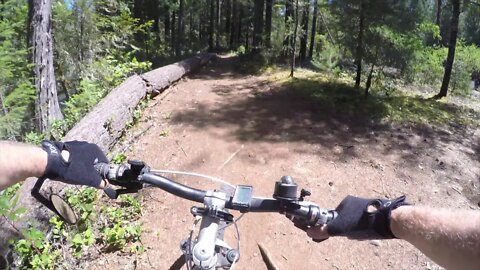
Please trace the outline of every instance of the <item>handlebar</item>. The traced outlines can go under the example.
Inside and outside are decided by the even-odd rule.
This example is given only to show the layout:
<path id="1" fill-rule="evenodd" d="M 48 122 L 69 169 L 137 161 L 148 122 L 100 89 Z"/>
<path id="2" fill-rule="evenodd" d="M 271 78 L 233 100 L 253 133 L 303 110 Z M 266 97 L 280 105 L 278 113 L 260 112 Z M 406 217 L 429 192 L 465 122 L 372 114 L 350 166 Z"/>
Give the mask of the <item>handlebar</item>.
<path id="1" fill-rule="evenodd" d="M 235 203 L 233 196 L 226 196 L 225 204 L 225 208 L 235 210 L 242 212 L 278 212 L 284 214 L 292 220 L 296 226 L 304 230 L 309 227 L 321 224 L 325 224 L 336 218 L 337 214 L 334 210 L 328 210 L 322 209 L 313 202 L 304 201 L 304 197 L 309 195 L 308 191 L 302 190 L 300 198 L 296 198 L 296 185 L 290 177 L 282 177 L 281 181 L 277 182 L 275 187 L 274 198 L 249 197 L 248 204 L 244 205 Z M 143 187 L 144 183 L 153 185 L 172 194 L 185 199 L 201 203 L 204 203 L 207 191 L 194 188 L 184 185 L 165 177 L 150 173 L 150 168 L 140 161 L 129 161 L 130 166 L 126 165 L 111 165 L 103 163 L 96 164 L 95 167 L 102 177 L 106 178 L 110 183 L 124 187 L 126 189 L 114 190 L 108 187 L 104 190 L 110 198 L 116 198 L 119 194 L 131 192 L 136 192 Z"/>
<path id="2" fill-rule="evenodd" d="M 147 183 L 153 185 L 166 191 L 172 194 L 185 199 L 201 203 L 203 203 L 206 195 L 206 191 L 201 190 L 189 187 L 164 177 L 148 173 L 141 175 L 140 182 Z"/>

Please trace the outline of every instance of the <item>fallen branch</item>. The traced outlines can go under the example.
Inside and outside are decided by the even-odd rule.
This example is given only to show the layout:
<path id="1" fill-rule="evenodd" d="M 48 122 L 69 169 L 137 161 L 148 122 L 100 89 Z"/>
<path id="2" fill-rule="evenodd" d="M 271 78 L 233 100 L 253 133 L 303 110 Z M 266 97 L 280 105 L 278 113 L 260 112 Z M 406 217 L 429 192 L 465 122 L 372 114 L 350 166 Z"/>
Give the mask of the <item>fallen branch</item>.
<path id="1" fill-rule="evenodd" d="M 268 270 L 276 270 L 280 269 L 273 263 L 271 256 L 268 251 L 262 244 L 258 243 L 257 244 L 258 246 L 262 257 L 264 262 L 265 262 L 267 269 Z"/>

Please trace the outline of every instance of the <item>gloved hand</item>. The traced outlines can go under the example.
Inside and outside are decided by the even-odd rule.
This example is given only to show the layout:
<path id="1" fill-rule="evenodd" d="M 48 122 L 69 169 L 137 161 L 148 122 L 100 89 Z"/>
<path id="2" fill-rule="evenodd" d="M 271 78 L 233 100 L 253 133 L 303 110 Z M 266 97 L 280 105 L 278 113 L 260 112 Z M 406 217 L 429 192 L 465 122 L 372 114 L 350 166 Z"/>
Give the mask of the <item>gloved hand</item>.
<path id="1" fill-rule="evenodd" d="M 53 180 L 61 181 L 68 184 L 79 185 L 85 185 L 95 187 L 99 187 L 102 182 L 102 178 L 93 165 L 99 162 L 108 163 L 108 159 L 102 151 L 97 145 L 81 141 L 59 142 L 55 142 L 44 140 L 42 143 L 42 148 L 48 153 L 48 160 L 46 169 L 43 176 Z M 69 155 L 68 161 L 64 159 L 61 154 L 63 150 L 68 151 Z"/>
<path id="2" fill-rule="evenodd" d="M 352 239 L 386 239 L 397 238 L 393 234 L 390 228 L 390 219 L 391 211 L 403 205 L 406 205 L 405 196 L 402 196 L 393 200 L 381 199 L 368 199 L 351 196 L 346 196 L 336 208 L 338 215 L 335 219 L 325 225 L 311 228 L 306 233 L 314 239 L 324 239 L 330 236 L 346 236 Z"/>

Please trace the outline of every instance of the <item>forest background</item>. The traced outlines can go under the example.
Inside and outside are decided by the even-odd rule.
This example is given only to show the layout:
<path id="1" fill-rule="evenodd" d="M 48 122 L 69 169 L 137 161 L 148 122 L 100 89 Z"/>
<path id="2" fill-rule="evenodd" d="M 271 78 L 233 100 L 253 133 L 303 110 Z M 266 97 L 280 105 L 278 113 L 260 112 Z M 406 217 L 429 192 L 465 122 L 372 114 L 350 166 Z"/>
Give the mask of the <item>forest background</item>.
<path id="1" fill-rule="evenodd" d="M 415 84 L 437 91 L 436 97 L 446 96 L 448 88 L 453 95 L 471 96 L 473 88 L 478 86 L 480 65 L 480 5 L 474 1 L 417 0 L 405 1 L 348 1 L 288 0 L 284 1 L 262 0 L 251 1 L 229 0 L 189 1 L 133 0 L 83 0 L 47 1 L 41 6 L 37 0 L 25 1 L 1 0 L 0 5 L 0 138 L 21 141 L 38 141 L 38 136 L 59 138 L 111 89 L 131 74 L 146 71 L 194 54 L 207 51 L 230 52 L 241 55 L 261 54 L 261 57 L 244 57 L 246 67 L 257 68 L 278 64 L 306 67 L 338 77 L 343 76 L 354 78 L 354 87 L 363 89 L 367 95 L 372 85 L 381 95 L 393 91 L 395 85 Z M 43 31 L 51 31 L 52 43 L 51 75 L 37 72 L 35 67 L 44 65 L 35 59 L 36 38 L 41 34 L 35 29 L 49 17 L 53 19 Z M 41 91 L 46 92 L 54 85 L 56 94 L 42 99 Z M 38 83 L 43 77 L 52 78 L 51 84 L 42 88 Z M 42 114 L 43 107 L 49 107 L 51 111 Z M 40 12 L 46 11 L 41 21 Z"/>
<path id="2" fill-rule="evenodd" d="M 264 73 L 275 69 L 288 70 L 292 87 L 299 91 L 319 88 L 317 78 L 350 90 L 351 97 L 335 97 L 337 88 L 323 93 L 367 109 L 375 102 L 384 102 L 393 108 L 388 119 L 426 120 L 438 119 L 459 125 L 467 123 L 448 116 L 450 108 L 441 104 L 453 104 L 468 116 L 480 114 L 477 89 L 480 84 L 480 2 L 471 0 L 409 0 L 405 1 L 343 0 L 207 0 L 203 1 L 187 0 L 0 0 L 0 139 L 22 141 L 38 144 L 43 138 L 58 140 L 112 89 L 132 74 L 140 73 L 207 51 L 238 56 L 237 69 L 244 73 Z M 46 268 L 61 264 L 59 250 L 49 243 L 68 243 L 72 258 L 80 258 L 85 247 L 100 241 L 105 249 L 121 250 L 127 242 L 139 242 L 141 228 L 137 223 L 122 228 L 121 221 L 139 218 L 140 204 L 130 196 L 122 199 L 125 208 L 107 207 L 101 211 L 102 222 L 93 221 L 92 211 L 97 193 L 87 189 L 81 192 L 68 194 L 69 202 L 81 210 L 83 225 L 71 231 L 57 218 L 52 218 L 53 234 L 47 239 L 43 233 L 33 228 L 21 232 L 23 240 L 10 242 L 20 268 Z M 16 187 L 0 194 L 0 215 L 13 223 L 23 210 L 17 208 Z M 314 73 L 314 81 L 295 81 L 294 76 L 308 69 Z M 143 246 L 135 244 L 132 252 L 140 252 Z M 106 227 L 95 228 L 95 223 L 112 224 Z M 119 156 L 114 161 L 123 162 L 125 157 Z M 103 235 L 97 239 L 93 235 L 99 231 Z M 399 96 L 408 98 L 394 99 Z"/>

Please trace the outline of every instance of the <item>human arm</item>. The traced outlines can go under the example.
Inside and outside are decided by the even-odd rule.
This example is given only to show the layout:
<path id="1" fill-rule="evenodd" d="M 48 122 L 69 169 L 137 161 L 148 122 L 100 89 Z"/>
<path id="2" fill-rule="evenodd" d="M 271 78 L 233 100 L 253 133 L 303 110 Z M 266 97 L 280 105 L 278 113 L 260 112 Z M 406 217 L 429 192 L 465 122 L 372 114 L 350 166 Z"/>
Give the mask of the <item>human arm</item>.
<path id="1" fill-rule="evenodd" d="M 39 177 L 44 174 L 48 159 L 47 153 L 41 148 L 36 146 L 20 143 L 4 141 L 0 141 L 0 190 L 2 190 L 29 177 Z"/>
<path id="2" fill-rule="evenodd" d="M 376 211 L 380 208 L 373 207 L 369 202 L 378 201 L 348 196 L 337 208 L 339 215 L 335 221 L 326 225 L 314 227 L 308 230 L 306 234 L 315 239 L 325 239 L 333 235 L 341 235 L 356 239 L 359 232 L 369 236 L 361 239 L 382 238 L 399 238 L 409 242 L 438 264 L 449 269 L 478 269 L 480 262 L 480 211 L 469 211 L 438 209 L 416 206 L 404 205 L 390 206 L 389 211 Z M 385 232 L 384 228 L 388 229 L 388 233 Z"/>
<path id="3" fill-rule="evenodd" d="M 0 188 L 3 189 L 28 177 L 34 176 L 38 177 L 43 176 L 52 180 L 56 180 L 75 185 L 86 185 L 94 187 L 102 188 L 107 184 L 93 167 L 96 162 L 103 162 L 108 163 L 108 159 L 97 145 L 80 141 L 60 142 L 42 141 L 42 148 L 20 143 L 0 142 Z"/>
<path id="4" fill-rule="evenodd" d="M 402 206 L 392 211 L 390 227 L 394 235 L 399 238 L 407 241 L 413 245 L 434 261 L 447 269 L 479 269 L 480 265 L 480 212 L 471 210 L 436 209 L 427 207 L 407 206 Z"/>

